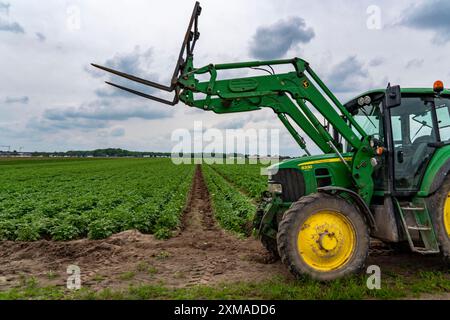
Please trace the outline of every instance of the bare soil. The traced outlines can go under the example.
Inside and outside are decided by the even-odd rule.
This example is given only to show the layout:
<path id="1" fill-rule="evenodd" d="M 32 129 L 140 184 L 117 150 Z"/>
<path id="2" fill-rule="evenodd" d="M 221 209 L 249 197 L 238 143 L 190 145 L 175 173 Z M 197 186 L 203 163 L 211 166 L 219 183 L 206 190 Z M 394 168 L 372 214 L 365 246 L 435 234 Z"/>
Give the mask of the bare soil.
<path id="1" fill-rule="evenodd" d="M 82 285 L 95 290 L 105 288 L 117 289 L 134 284 L 162 284 L 169 287 L 183 287 L 201 284 L 211 285 L 225 282 L 258 281 L 272 278 L 277 275 L 293 279 L 286 269 L 279 261 L 273 262 L 258 240 L 252 238 L 240 239 L 220 228 L 214 218 L 209 195 L 199 166 L 196 171 L 187 206 L 184 211 L 182 226 L 176 236 L 168 240 L 157 240 L 151 235 L 145 235 L 133 230 L 120 233 L 103 240 L 92 240 L 84 239 L 66 242 L 57 242 L 44 240 L 33 242 L 22 242 L 4 241 L 0 242 L 0 291 L 19 285 L 25 277 L 35 277 L 41 285 L 58 285 L 65 286 L 68 275 L 66 271 L 69 265 L 78 265 L 81 270 Z M 423 270 L 439 270 L 443 268 L 439 257 L 427 257 L 411 254 L 394 254 L 379 243 L 374 243 L 367 264 L 378 264 L 383 272 L 390 271 L 412 276 Z"/>

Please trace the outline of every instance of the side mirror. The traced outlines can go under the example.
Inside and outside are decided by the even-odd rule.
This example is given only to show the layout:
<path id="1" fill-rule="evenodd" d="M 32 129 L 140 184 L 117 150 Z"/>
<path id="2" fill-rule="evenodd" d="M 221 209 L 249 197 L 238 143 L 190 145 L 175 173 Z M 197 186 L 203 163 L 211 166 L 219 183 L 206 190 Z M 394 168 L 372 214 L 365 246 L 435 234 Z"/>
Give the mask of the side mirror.
<path id="1" fill-rule="evenodd" d="M 390 86 L 390 84 L 389 84 L 386 90 L 386 97 L 385 95 L 386 102 L 385 104 L 387 108 L 392 108 L 401 105 L 401 90 L 400 86 Z"/>

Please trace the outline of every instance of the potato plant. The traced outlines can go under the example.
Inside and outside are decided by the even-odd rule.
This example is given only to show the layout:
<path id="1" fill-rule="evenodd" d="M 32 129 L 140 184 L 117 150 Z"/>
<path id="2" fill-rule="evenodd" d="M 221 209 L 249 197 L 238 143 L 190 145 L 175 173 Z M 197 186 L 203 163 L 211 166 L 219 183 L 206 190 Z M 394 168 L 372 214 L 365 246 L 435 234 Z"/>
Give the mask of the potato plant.
<path id="1" fill-rule="evenodd" d="M 247 235 L 251 232 L 250 227 L 256 208 L 249 197 L 239 191 L 238 188 L 229 182 L 221 175 L 210 166 L 204 165 L 203 168 L 203 172 L 205 179 L 211 198 L 215 216 L 221 226 L 226 229 L 243 235 Z"/>
<path id="2" fill-rule="evenodd" d="M 253 199 L 258 200 L 260 197 L 262 192 L 267 189 L 267 175 L 261 175 L 261 169 L 263 166 L 259 164 L 214 164 L 209 166 L 240 190 Z"/>

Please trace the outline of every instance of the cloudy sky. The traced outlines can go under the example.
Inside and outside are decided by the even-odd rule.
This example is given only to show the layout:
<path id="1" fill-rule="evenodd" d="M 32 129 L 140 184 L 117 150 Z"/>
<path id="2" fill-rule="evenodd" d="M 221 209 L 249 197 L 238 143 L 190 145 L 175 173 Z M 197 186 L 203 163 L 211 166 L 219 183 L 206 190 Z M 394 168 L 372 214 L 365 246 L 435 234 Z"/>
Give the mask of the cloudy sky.
<path id="1" fill-rule="evenodd" d="M 91 62 L 108 65 L 147 79 L 168 83 L 194 1 L 178 0 L 86 0 L 82 1 L 50 0 L 41 1 L 17 0 L 0 0 L 0 145 L 9 145 L 14 149 L 52 151 L 117 147 L 133 150 L 170 151 L 175 143 L 171 141 L 171 133 L 178 128 L 193 129 L 195 120 L 201 120 L 206 128 L 235 129 L 281 128 L 281 154 L 301 155 L 294 141 L 282 127 L 270 109 L 247 114 L 221 115 L 193 110 L 181 104 L 170 107 L 114 90 L 104 84 L 104 80 L 116 79 L 90 67 Z M 200 21 L 201 38 L 196 46 L 195 66 L 238 61 L 298 57 L 306 59 L 343 102 L 355 95 L 372 88 L 385 87 L 388 81 L 407 87 L 427 87 L 440 78 L 447 84 L 450 79 L 450 0 L 353 1 L 347 0 L 311 1 L 295 0 L 203 0 Z"/>

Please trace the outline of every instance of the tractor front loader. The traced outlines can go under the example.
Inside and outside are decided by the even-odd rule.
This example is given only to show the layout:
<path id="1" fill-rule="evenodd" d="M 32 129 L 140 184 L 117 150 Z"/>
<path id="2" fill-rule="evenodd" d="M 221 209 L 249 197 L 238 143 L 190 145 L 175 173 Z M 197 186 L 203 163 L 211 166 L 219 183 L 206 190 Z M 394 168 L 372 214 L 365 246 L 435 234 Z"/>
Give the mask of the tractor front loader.
<path id="1" fill-rule="evenodd" d="M 332 280 L 359 271 L 364 265 L 369 249 L 370 236 L 394 245 L 406 244 L 414 252 L 422 254 L 440 254 L 448 261 L 450 254 L 450 132 L 450 90 L 444 90 L 443 82 L 437 81 L 433 88 L 402 89 L 398 86 L 366 92 L 345 104 L 341 103 L 313 70 L 307 62 L 299 58 L 209 65 L 198 68 L 193 66 L 193 50 L 199 37 L 198 20 L 201 11 L 200 4 L 196 3 L 170 85 L 166 86 L 101 66 L 94 66 L 122 77 L 165 91 L 174 92 L 174 100 L 167 100 L 111 83 L 115 87 L 161 103 L 175 105 L 180 101 L 189 106 L 219 114 L 254 111 L 263 108 L 271 108 L 307 156 L 281 162 L 269 168 L 268 190 L 255 217 L 254 226 L 265 247 L 275 256 L 279 256 L 295 276 L 308 275 L 317 280 Z M 227 79 L 219 79 L 218 74 L 223 70 L 249 68 L 264 70 L 269 72 L 261 76 Z M 311 156 L 303 139 L 294 125 L 310 138 L 324 154 Z M 272 67 L 280 65 L 291 66 L 292 72 L 276 73 Z M 210 80 L 200 82 L 197 77 L 206 73 Z M 327 121 L 327 127 L 318 118 L 319 113 Z M 203 94 L 201 99 L 197 99 L 195 93 Z"/>

